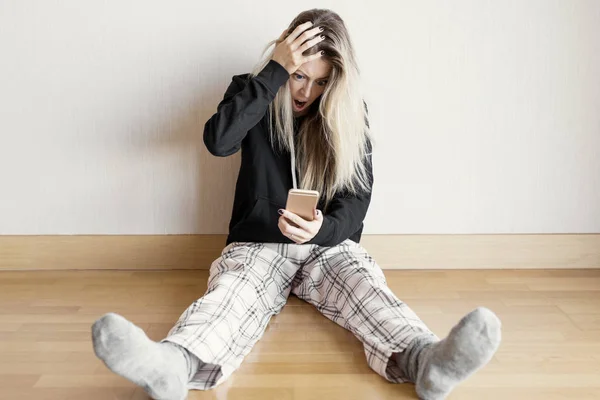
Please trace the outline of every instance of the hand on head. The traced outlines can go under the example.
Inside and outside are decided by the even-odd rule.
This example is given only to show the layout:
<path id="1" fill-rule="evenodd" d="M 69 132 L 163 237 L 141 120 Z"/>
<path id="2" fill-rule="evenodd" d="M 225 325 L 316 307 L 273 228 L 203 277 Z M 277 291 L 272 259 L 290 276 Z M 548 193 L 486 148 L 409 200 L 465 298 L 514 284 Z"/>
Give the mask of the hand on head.
<path id="1" fill-rule="evenodd" d="M 318 52 L 312 55 L 304 56 L 303 52 L 325 39 L 324 36 L 315 36 L 322 32 L 323 28 L 317 27 L 309 29 L 313 25 L 310 21 L 296 27 L 293 32 L 286 37 L 287 28 L 278 39 L 276 48 L 272 56 L 272 60 L 276 61 L 286 69 L 290 75 L 293 73 L 303 64 L 322 57 L 322 52 Z"/>

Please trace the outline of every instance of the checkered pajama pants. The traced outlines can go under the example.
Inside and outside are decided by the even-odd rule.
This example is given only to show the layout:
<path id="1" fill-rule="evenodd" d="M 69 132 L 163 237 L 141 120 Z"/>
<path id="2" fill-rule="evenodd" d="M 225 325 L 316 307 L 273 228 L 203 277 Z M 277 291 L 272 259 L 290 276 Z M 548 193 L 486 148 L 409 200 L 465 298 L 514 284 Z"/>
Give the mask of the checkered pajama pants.
<path id="1" fill-rule="evenodd" d="M 184 347 L 202 361 L 198 370 L 189 385 L 190 389 L 209 390 L 225 381 L 239 366 L 263 334 L 270 319 L 281 311 L 291 293 L 311 304 L 326 317 L 350 331 L 362 342 L 369 366 L 388 381 L 397 383 L 405 381 L 395 362 L 390 362 L 391 355 L 404 350 L 410 341 L 419 336 L 426 335 L 437 338 L 408 306 L 397 298 L 387 286 L 383 272 L 362 246 L 348 239 L 338 246 L 326 247 L 311 245 L 256 243 L 233 243 L 224 248 L 220 257 L 212 263 L 206 293 L 185 310 L 164 341 L 170 341 Z"/>

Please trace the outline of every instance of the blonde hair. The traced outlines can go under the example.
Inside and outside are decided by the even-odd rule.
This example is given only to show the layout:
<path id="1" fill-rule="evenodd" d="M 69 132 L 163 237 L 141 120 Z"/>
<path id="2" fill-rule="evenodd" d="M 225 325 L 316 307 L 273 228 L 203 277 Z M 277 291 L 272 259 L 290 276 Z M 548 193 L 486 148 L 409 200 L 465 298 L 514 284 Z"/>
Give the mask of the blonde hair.
<path id="1" fill-rule="evenodd" d="M 298 134 L 298 142 L 294 144 L 294 118 L 292 108 L 292 98 L 288 84 L 282 85 L 269 107 L 271 117 L 270 132 L 273 145 L 281 149 L 296 153 L 300 178 L 300 188 L 319 191 L 326 205 L 339 191 L 353 194 L 369 190 L 369 176 L 365 162 L 370 146 L 371 137 L 367 119 L 367 112 L 360 87 L 359 70 L 351 40 L 343 20 L 335 12 L 325 9 L 313 9 L 300 13 L 291 23 L 287 31 L 288 35 L 300 24 L 311 20 L 313 27 L 321 26 L 325 30 L 320 34 L 325 36 L 325 40 L 305 51 L 304 56 L 324 50 L 323 60 L 331 64 L 332 70 L 323 94 L 311 107 L 311 111 L 305 117 Z M 275 47 L 266 56 L 256 67 L 250 76 L 255 76 L 269 63 Z M 273 40 L 267 46 L 265 53 L 278 42 Z"/>

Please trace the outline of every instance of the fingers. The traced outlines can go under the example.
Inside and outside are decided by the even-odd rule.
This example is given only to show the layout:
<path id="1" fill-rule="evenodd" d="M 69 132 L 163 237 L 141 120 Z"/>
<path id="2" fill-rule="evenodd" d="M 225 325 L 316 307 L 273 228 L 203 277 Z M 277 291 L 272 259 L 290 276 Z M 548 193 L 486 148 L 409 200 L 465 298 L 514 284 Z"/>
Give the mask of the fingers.
<path id="1" fill-rule="evenodd" d="M 323 29 L 319 27 L 306 31 L 301 35 L 296 38 L 291 45 L 292 50 L 295 51 L 299 49 L 301 45 L 309 39 L 313 37 L 318 35 Z"/>
<path id="2" fill-rule="evenodd" d="M 308 49 L 319 43 L 325 39 L 325 36 L 320 36 L 318 37 L 305 42 L 303 45 L 298 48 L 298 50 L 301 54 L 302 53 Z"/>
<path id="3" fill-rule="evenodd" d="M 297 243 L 302 243 L 306 241 L 306 232 L 289 224 L 289 222 L 283 216 L 279 218 L 278 226 L 280 230 L 284 235 L 292 240 Z"/>
<path id="4" fill-rule="evenodd" d="M 314 213 L 314 219 L 318 221 L 323 219 L 323 216 L 321 211 L 317 209 L 315 209 L 313 215 Z"/>
<path id="5" fill-rule="evenodd" d="M 283 208 L 280 212 L 280 216 L 281 215 L 302 229 L 308 231 L 310 227 L 309 226 L 308 222 L 301 217 L 291 212 L 284 209 Z"/>
<path id="6" fill-rule="evenodd" d="M 291 43 L 303 33 L 306 29 L 310 28 L 313 24 L 311 21 L 309 21 L 297 26 L 294 30 L 288 37 L 289 44 L 290 43 Z"/>
<path id="7" fill-rule="evenodd" d="M 288 30 L 286 29 L 285 29 L 276 41 L 278 43 L 283 42 L 281 41 L 285 40 Z"/>
<path id="8" fill-rule="evenodd" d="M 306 63 L 319 58 L 323 56 L 324 55 L 324 51 L 321 51 L 315 54 L 304 57 L 302 63 Z"/>
<path id="9" fill-rule="evenodd" d="M 326 38 L 318 33 L 325 31 L 323 27 L 315 27 L 311 29 L 313 23 L 309 21 L 298 26 L 288 36 L 285 30 L 280 37 L 273 53 L 272 59 L 280 64 L 291 74 L 299 68 L 303 64 L 318 58 L 324 55 L 320 52 L 313 56 L 305 57 L 302 54 L 308 49 L 325 39 Z"/>

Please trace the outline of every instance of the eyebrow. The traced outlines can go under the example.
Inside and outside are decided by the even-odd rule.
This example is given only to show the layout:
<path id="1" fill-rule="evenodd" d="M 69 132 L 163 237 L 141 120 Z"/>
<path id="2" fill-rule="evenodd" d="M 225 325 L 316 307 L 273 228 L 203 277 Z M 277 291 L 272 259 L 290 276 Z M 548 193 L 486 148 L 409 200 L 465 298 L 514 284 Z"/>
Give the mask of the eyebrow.
<path id="1" fill-rule="evenodd" d="M 297 70 L 297 71 L 310 78 L 310 76 L 300 69 Z M 329 77 L 329 75 L 321 78 L 314 79 L 317 80 L 321 80 L 328 79 Z"/>

